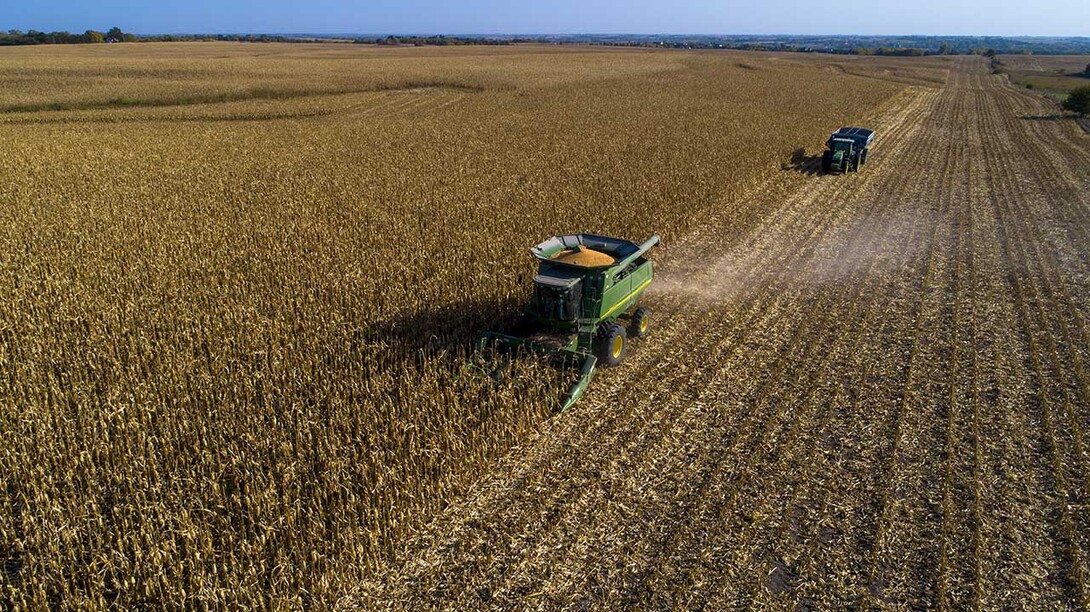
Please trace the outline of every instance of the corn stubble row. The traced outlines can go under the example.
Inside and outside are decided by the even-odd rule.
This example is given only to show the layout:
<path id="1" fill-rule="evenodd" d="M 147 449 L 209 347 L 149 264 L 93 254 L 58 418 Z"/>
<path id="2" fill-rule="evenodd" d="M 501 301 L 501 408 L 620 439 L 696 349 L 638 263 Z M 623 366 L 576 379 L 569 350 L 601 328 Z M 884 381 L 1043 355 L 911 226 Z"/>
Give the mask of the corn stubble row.
<path id="1" fill-rule="evenodd" d="M 505 362 L 496 378 L 462 375 L 460 366 L 476 333 L 515 316 L 533 270 L 526 248 L 554 232 L 592 231 L 638 239 L 655 232 L 674 237 L 698 226 L 702 214 L 750 188 L 800 146 L 819 143 L 826 131 L 894 94 L 898 87 L 824 72 L 802 64 L 760 61 L 760 70 L 739 67 L 731 55 L 541 50 L 344 50 L 335 46 L 279 47 L 267 58 L 242 45 L 141 45 L 129 50 L 32 50 L 0 55 L 0 81 L 24 84 L 2 101 L 9 106 L 50 104 L 50 91 L 76 110 L 0 114 L 6 146 L 0 152 L 0 493 L 0 602 L 98 607 L 164 602 L 300 605 L 337 600 L 429 515 L 456 498 L 482 468 L 542 424 L 562 392 L 561 373 L 531 361 Z M 464 86 L 420 91 L 445 101 L 368 114 L 368 104 L 340 106 L 330 114 L 290 116 L 297 98 L 422 82 Z M 279 100 L 276 121 L 200 121 L 193 118 L 194 101 L 222 98 L 224 87 Z M 95 109 L 114 95 L 157 100 L 155 108 Z M 193 76 L 184 100 L 162 83 Z M 270 81 L 288 93 L 266 96 Z"/>

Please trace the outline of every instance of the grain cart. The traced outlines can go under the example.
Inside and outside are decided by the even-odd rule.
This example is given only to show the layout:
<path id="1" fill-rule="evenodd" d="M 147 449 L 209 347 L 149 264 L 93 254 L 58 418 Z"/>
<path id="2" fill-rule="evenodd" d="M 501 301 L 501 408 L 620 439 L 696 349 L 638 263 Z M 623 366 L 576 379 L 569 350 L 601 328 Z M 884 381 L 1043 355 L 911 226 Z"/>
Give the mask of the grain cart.
<path id="1" fill-rule="evenodd" d="M 856 127 L 844 127 L 831 135 L 826 144 L 827 148 L 822 157 L 822 170 L 827 173 L 835 173 L 856 171 L 867 162 L 869 147 L 874 140 L 875 134 L 872 130 Z"/>
<path id="2" fill-rule="evenodd" d="M 580 368 L 578 378 L 568 391 L 560 407 L 562 411 L 576 403 L 588 387 L 598 364 L 613 366 L 619 364 L 625 355 L 629 340 L 645 336 L 649 330 L 651 311 L 637 302 L 653 280 L 653 264 L 645 256 L 659 241 L 657 234 L 640 245 L 621 239 L 585 234 L 553 237 L 532 248 L 531 253 L 539 262 L 538 272 L 533 281 L 533 294 L 514 330 L 507 334 L 491 331 L 482 334 L 478 341 L 475 362 L 479 363 L 487 349 L 506 349 L 523 350 L 543 356 L 557 357 L 566 364 L 574 364 Z"/>

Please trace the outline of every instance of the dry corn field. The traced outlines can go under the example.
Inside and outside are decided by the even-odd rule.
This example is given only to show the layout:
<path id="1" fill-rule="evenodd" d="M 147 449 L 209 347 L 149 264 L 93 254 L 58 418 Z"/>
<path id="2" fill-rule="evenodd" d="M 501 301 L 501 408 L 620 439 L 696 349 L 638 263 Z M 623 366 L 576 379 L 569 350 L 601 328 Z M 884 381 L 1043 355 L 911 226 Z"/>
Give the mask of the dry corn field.
<path id="1" fill-rule="evenodd" d="M 17 607 L 172 606 L 556 609 L 802 607 L 1086 608 L 1090 603 L 1090 469 L 1084 430 L 1090 426 L 1090 140 L 1045 101 L 990 75 L 984 59 L 903 59 L 538 47 L 381 50 L 347 45 L 148 44 L 0 50 L 0 540 L 0 603 Z M 586 231 L 635 239 L 662 233 L 658 279 L 647 299 L 656 327 L 619 368 L 603 371 L 575 409 L 556 415 L 562 374 L 528 359 L 509 362 L 499 382 L 460 370 L 475 335 L 516 316 L 534 269 L 526 249 L 551 234 Z M 820 176 L 815 159 L 828 132 L 847 123 L 875 127 L 880 140 L 863 173 Z"/>

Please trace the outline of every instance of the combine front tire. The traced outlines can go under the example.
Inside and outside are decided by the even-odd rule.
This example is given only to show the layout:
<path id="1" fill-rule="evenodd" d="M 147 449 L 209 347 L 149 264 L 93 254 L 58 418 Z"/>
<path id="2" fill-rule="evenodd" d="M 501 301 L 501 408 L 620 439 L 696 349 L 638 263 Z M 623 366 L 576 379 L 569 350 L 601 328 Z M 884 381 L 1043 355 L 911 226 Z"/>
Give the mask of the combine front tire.
<path id="1" fill-rule="evenodd" d="M 628 332 L 628 337 L 643 338 L 648 334 L 649 330 L 651 315 L 651 309 L 641 306 L 635 311 L 630 320 Z"/>
<path id="2" fill-rule="evenodd" d="M 602 324 L 598 331 L 596 341 L 596 351 L 599 362 L 607 366 L 616 366 L 622 361 L 627 347 L 627 336 L 625 328 L 617 323 Z"/>

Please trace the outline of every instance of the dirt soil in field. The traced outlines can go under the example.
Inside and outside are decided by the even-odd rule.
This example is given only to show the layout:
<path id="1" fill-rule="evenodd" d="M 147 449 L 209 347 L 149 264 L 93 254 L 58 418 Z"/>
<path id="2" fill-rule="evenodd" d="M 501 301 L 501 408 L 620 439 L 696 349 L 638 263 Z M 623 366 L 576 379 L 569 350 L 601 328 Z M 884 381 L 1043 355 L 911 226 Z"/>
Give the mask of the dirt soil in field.
<path id="1" fill-rule="evenodd" d="M 773 176 L 747 196 L 775 204 L 740 233 L 731 214 L 745 203 L 724 200 L 721 217 L 659 252 L 660 278 L 647 303 L 654 311 L 652 336 L 634 342 L 623 366 L 602 372 L 581 404 L 553 418 L 479 480 L 462 502 L 450 507 L 345 604 L 382 608 L 696 609 L 924 606 L 1051 609 L 1090 607 L 1090 459 L 1086 430 L 1090 424 L 1090 140 L 1071 121 L 1055 119 L 1052 103 L 1011 86 L 978 58 L 961 58 L 942 87 L 914 87 L 877 120 L 878 141 L 862 173 L 824 177 L 808 161 Z"/>

